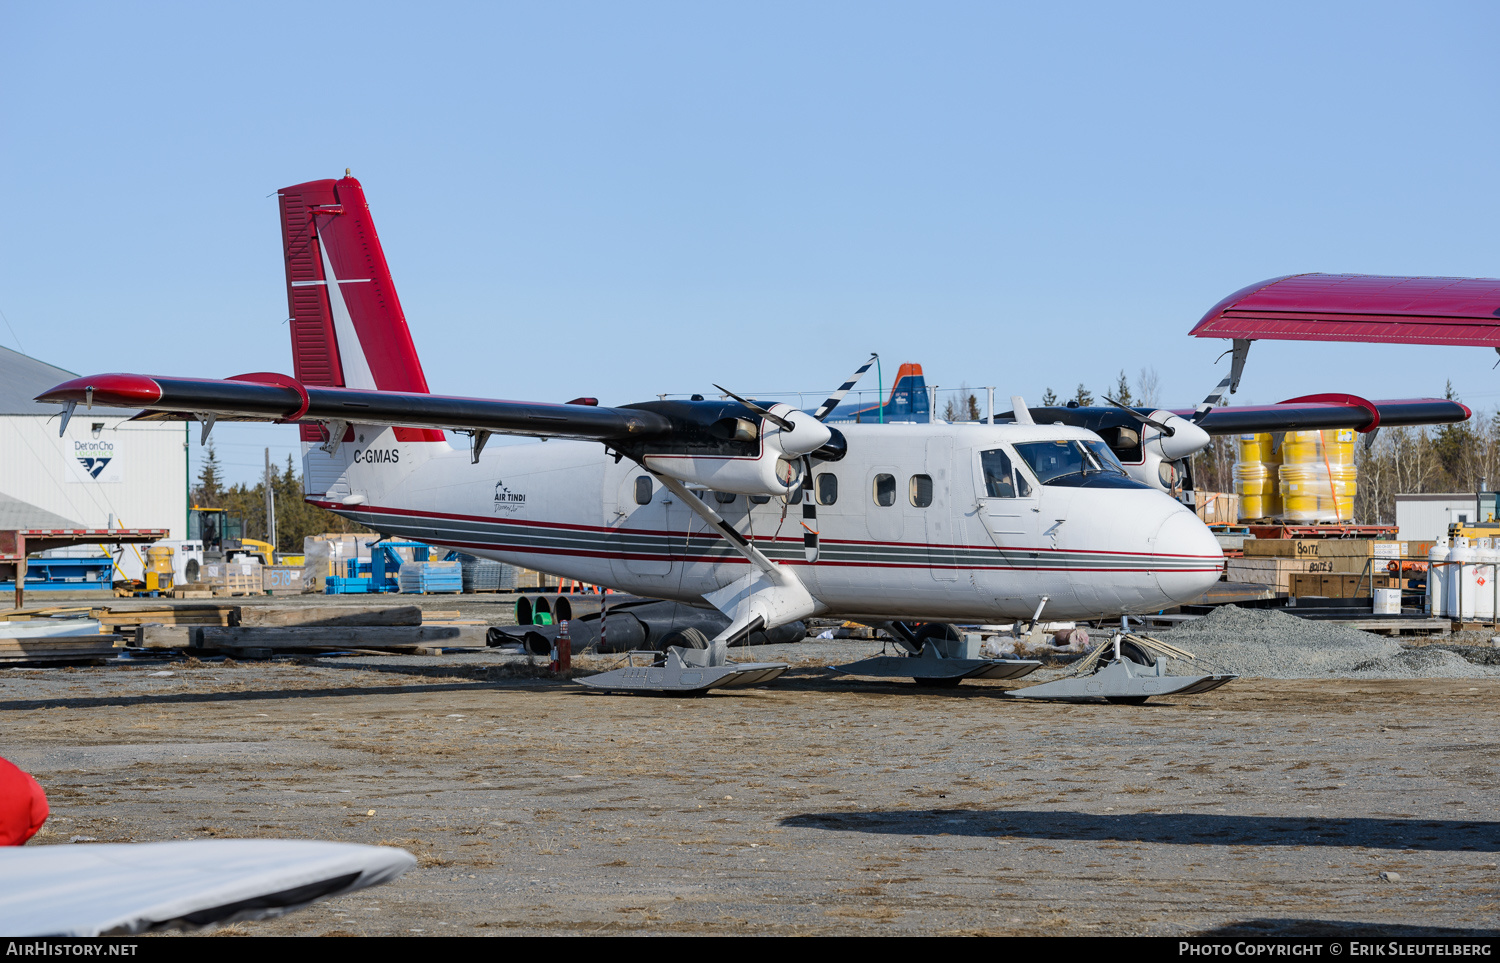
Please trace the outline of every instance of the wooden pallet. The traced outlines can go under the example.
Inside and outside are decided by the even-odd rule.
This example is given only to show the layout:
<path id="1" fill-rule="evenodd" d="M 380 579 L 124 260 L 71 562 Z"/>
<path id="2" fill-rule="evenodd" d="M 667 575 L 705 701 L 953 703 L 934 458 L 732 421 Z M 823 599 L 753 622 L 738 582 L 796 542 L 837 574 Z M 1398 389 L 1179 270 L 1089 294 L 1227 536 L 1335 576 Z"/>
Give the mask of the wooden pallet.
<path id="1" fill-rule="evenodd" d="M 1404 619 L 1385 617 L 1383 618 L 1326 620 L 1331 623 L 1359 629 L 1366 632 L 1395 636 L 1407 633 L 1427 635 L 1449 635 L 1451 627 L 1447 620 L 1422 618 Z"/>

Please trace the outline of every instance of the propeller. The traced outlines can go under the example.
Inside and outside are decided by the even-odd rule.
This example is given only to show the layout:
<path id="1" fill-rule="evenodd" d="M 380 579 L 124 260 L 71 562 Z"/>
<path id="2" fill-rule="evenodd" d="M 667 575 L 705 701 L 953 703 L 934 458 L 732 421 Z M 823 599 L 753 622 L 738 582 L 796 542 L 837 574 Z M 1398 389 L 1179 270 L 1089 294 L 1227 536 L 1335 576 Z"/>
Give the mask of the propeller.
<path id="1" fill-rule="evenodd" d="M 872 353 L 871 358 L 860 367 L 813 413 L 813 417 L 820 422 L 824 421 L 829 414 L 833 411 L 863 375 L 878 359 L 878 353 Z M 878 399 L 880 403 L 884 404 L 884 399 Z"/>
<path id="2" fill-rule="evenodd" d="M 762 416 L 783 430 L 789 432 L 795 429 L 794 424 L 786 418 L 773 413 L 767 409 L 720 386 L 715 383 L 714 387 Z"/>
<path id="3" fill-rule="evenodd" d="M 1120 408 L 1142 423 L 1156 428 L 1169 438 L 1176 434 L 1176 429 L 1169 425 L 1152 419 L 1106 395 L 1104 399 L 1112 405 Z"/>

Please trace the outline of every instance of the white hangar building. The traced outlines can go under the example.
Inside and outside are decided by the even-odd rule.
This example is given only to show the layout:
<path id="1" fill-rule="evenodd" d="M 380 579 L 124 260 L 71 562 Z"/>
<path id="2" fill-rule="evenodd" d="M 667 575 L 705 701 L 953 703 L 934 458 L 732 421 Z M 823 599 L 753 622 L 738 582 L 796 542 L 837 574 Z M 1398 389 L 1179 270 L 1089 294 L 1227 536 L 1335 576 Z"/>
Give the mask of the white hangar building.
<path id="1" fill-rule="evenodd" d="M 0 529 L 73 528 L 104 528 L 169 529 L 173 539 L 186 538 L 188 502 L 188 426 L 181 423 L 128 421 L 133 412 L 78 407 L 64 436 L 59 438 L 60 406 L 33 402 L 36 395 L 77 375 L 0 346 Z"/>

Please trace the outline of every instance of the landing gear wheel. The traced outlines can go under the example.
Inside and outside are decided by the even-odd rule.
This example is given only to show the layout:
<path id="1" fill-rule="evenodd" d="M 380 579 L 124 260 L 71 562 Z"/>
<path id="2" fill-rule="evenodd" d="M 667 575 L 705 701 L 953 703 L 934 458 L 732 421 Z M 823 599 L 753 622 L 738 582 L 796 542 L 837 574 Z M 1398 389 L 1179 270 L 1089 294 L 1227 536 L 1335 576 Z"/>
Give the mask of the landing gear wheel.
<path id="1" fill-rule="evenodd" d="M 687 649 L 697 649 L 701 650 L 709 648 L 709 640 L 703 632 L 696 628 L 690 627 L 668 633 L 662 640 L 661 651 L 666 651 L 668 647 L 675 645 Z"/>
<path id="2" fill-rule="evenodd" d="M 1121 656 L 1130 660 L 1138 665 L 1151 668 L 1156 665 L 1157 657 L 1148 650 L 1136 643 L 1128 640 L 1122 640 L 1119 647 Z"/>
<path id="3" fill-rule="evenodd" d="M 189 559 L 184 566 L 184 578 L 187 583 L 195 583 L 199 581 L 200 571 L 200 567 L 197 559 Z"/>

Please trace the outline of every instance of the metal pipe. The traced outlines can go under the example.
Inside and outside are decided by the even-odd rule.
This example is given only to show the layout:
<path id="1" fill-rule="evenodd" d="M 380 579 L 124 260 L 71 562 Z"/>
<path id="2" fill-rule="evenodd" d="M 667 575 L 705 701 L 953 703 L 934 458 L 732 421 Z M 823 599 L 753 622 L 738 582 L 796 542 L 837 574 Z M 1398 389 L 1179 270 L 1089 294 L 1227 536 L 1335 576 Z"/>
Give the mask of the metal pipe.
<path id="1" fill-rule="evenodd" d="M 995 386 L 990 386 L 986 388 L 987 394 L 987 424 L 994 425 L 994 398 Z"/>

